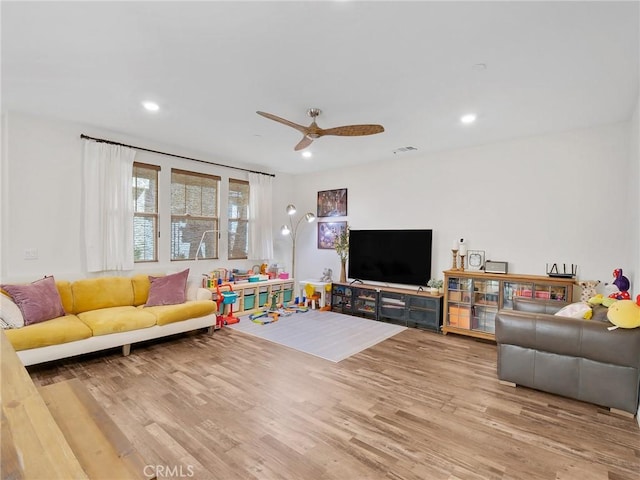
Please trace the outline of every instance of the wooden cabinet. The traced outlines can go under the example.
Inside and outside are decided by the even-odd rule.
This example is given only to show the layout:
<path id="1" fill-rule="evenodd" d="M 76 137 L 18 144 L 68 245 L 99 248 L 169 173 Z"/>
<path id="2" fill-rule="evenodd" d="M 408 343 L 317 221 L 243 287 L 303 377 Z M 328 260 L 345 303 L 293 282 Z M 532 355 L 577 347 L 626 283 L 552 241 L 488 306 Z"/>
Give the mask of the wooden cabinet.
<path id="1" fill-rule="evenodd" d="M 426 292 L 399 288 L 385 287 L 362 284 L 354 284 L 334 283 L 332 287 L 332 311 L 338 312 L 411 327 L 422 328 L 439 332 L 442 324 L 442 295 L 432 295 Z"/>
<path id="2" fill-rule="evenodd" d="M 275 279 L 266 281 L 241 283 L 232 285 L 232 290 L 238 294 L 237 300 L 233 304 L 233 311 L 234 315 L 244 315 L 254 312 L 261 307 L 270 302 L 274 294 L 278 295 L 277 303 L 279 304 L 291 302 L 293 299 L 294 279 Z M 217 288 L 211 287 L 212 299 L 217 301 Z M 229 285 L 223 285 L 219 288 L 221 292 L 230 291 Z M 225 307 L 219 301 L 219 313 L 222 314 Z"/>
<path id="3" fill-rule="evenodd" d="M 508 309 L 512 308 L 514 297 L 536 298 L 572 302 L 574 279 L 527 275 L 501 274 L 492 274 L 474 271 L 449 270 L 444 272 L 445 277 L 444 284 L 445 288 L 443 328 L 443 333 L 454 333 L 495 340 L 495 315 L 500 308 Z"/>

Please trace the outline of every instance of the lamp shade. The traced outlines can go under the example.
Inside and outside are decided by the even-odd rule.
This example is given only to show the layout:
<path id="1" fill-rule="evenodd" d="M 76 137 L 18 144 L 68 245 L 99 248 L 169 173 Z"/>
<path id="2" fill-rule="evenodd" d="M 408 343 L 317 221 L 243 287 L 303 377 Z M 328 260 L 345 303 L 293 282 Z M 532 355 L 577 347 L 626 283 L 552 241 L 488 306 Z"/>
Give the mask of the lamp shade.
<path id="1" fill-rule="evenodd" d="M 315 216 L 314 214 L 309 212 L 310 213 L 306 213 L 305 216 L 306 221 L 310 223 L 314 221 L 316 217 Z"/>
<path id="2" fill-rule="evenodd" d="M 285 224 L 286 225 L 282 225 L 281 230 L 281 234 L 284 235 L 289 235 L 291 232 L 288 226 Z"/>
<path id="3" fill-rule="evenodd" d="M 286 208 L 286 211 L 288 215 L 292 215 L 296 213 L 296 208 L 293 204 L 289 204 Z"/>

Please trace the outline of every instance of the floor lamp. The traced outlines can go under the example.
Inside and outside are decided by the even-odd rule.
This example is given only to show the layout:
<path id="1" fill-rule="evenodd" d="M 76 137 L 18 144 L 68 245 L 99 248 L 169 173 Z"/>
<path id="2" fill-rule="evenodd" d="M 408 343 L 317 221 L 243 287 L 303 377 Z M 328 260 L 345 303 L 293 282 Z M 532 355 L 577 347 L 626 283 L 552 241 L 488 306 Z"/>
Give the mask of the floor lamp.
<path id="1" fill-rule="evenodd" d="M 308 223 L 312 223 L 315 219 L 315 215 L 310 212 L 301 217 L 294 223 L 293 217 L 296 212 L 296 207 L 290 203 L 286 208 L 286 211 L 289 216 L 289 225 L 284 224 L 281 228 L 281 233 L 284 235 L 289 235 L 292 241 L 292 263 L 291 274 L 296 284 L 295 292 L 297 292 L 297 283 L 295 266 L 296 254 L 296 238 L 298 229 L 302 221 L 304 220 Z"/>

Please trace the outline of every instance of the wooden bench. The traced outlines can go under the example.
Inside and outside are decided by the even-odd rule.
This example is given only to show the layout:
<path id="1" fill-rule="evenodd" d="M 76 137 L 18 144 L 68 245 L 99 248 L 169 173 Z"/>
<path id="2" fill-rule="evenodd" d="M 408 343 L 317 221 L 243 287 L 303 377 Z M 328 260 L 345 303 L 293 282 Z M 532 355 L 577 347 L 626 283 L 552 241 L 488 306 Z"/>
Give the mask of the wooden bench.
<path id="1" fill-rule="evenodd" d="M 79 380 L 75 379 L 37 388 L 5 335 L 0 333 L 0 376 L 2 413 L 1 422 L 1 478 L 16 479 L 155 479 L 155 473 L 151 467 L 145 471 L 145 463 L 128 440 Z"/>

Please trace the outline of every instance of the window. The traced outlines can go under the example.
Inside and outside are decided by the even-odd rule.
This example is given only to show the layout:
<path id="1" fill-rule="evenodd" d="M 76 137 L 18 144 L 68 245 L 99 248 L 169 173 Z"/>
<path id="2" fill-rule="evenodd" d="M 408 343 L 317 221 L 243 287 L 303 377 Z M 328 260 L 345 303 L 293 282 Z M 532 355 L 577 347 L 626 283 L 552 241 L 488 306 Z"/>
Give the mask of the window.
<path id="1" fill-rule="evenodd" d="M 157 261 L 158 215 L 158 172 L 161 167 L 134 162 L 133 167 L 133 178 L 134 222 L 134 262 L 148 262 Z"/>
<path id="2" fill-rule="evenodd" d="M 203 258 L 212 259 L 218 258 L 219 202 L 219 187 L 220 177 L 181 170 L 172 169 L 171 176 L 171 260 L 199 259 Z"/>
<path id="3" fill-rule="evenodd" d="M 249 195 L 249 182 L 240 180 L 230 179 L 229 184 L 228 213 L 228 224 L 229 228 L 228 239 L 229 244 L 228 259 L 248 259 L 248 217 Z"/>

